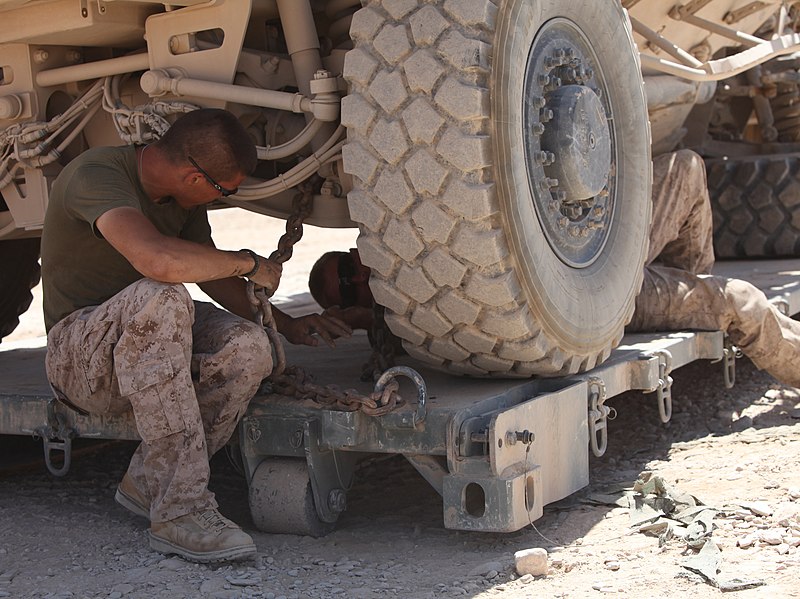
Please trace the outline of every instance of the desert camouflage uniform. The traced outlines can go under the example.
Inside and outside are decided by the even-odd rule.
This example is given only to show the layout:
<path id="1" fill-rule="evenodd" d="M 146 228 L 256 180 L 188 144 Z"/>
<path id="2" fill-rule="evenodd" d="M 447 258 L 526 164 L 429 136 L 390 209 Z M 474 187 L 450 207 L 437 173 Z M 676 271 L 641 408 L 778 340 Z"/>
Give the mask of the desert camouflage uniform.
<path id="1" fill-rule="evenodd" d="M 645 269 L 643 288 L 636 301 L 635 313 L 627 331 L 656 331 L 689 329 L 706 330 L 722 330 L 758 367 L 767 371 L 783 382 L 795 386 L 800 386 L 800 323 L 783 315 L 759 289 L 744 281 L 709 275 L 714 259 L 712 240 L 712 218 L 704 166 L 701 158 L 691 151 L 681 151 L 654 159 L 653 216 L 648 264 Z"/>
<path id="2" fill-rule="evenodd" d="M 156 522 L 170 520 L 196 511 L 217 507 L 213 493 L 208 490 L 209 458 L 229 440 L 242 413 L 264 377 L 271 371 L 272 361 L 268 337 L 259 326 L 205 303 L 193 302 L 185 286 L 141 279 L 99 306 L 77 310 L 56 324 L 48 333 L 47 371 L 51 383 L 79 408 L 93 414 L 108 415 L 119 414 L 132 409 L 141 440 L 127 471 L 137 488 L 150 500 L 150 518 Z"/>

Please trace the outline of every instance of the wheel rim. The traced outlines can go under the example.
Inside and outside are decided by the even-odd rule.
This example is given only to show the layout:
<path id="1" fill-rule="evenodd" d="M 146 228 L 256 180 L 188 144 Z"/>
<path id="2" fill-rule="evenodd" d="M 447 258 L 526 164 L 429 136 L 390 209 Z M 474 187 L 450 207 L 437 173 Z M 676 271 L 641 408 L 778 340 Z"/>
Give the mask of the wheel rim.
<path id="1" fill-rule="evenodd" d="M 614 213 L 616 189 L 616 146 L 607 83 L 588 39 L 574 22 L 564 18 L 557 18 L 544 23 L 531 44 L 524 77 L 523 122 L 528 181 L 535 211 L 549 246 L 562 262 L 574 268 L 587 268 L 600 256 L 607 242 Z"/>

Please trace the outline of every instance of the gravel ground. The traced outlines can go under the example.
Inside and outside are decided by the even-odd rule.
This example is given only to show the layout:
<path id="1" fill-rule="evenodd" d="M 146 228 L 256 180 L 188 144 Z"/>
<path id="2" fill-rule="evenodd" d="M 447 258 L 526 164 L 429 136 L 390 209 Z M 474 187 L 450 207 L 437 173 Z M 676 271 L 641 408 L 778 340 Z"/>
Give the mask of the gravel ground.
<path id="1" fill-rule="evenodd" d="M 333 533 L 320 539 L 255 532 L 247 510 L 246 484 L 225 454 L 214 457 L 212 489 L 217 493 L 223 512 L 252 532 L 259 551 L 256 559 L 230 565 L 196 565 L 149 550 L 146 523 L 115 504 L 112 495 L 135 445 L 128 442 L 84 441 L 77 446 L 69 476 L 58 480 L 43 470 L 40 444 L 26 437 L 0 437 L 0 597 L 217 598 L 294 598 L 577 597 L 714 597 L 724 592 L 682 563 L 699 553 L 677 536 L 661 539 L 631 526 L 631 507 L 608 504 L 597 498 L 631 486 L 642 471 L 654 471 L 676 493 L 688 493 L 714 509 L 710 537 L 721 551 L 718 572 L 711 573 L 718 586 L 733 585 L 735 598 L 800 597 L 800 391 L 779 385 L 744 359 L 737 364 L 738 385 L 732 390 L 724 389 L 720 364 L 695 363 L 674 372 L 674 416 L 668 425 L 660 424 L 654 396 L 630 392 L 609 401 L 619 414 L 610 424 L 609 450 L 602 459 L 591 458 L 591 484 L 586 490 L 546 508 L 544 517 L 517 533 L 495 534 L 452 531 L 443 528 L 441 497 L 399 456 L 364 463 L 348 496 L 348 506 Z M 306 270 L 322 250 L 349 248 L 355 235 L 351 231 L 310 237 L 296 261 L 299 270 L 285 278 L 284 294 L 303 289 Z M 539 547 L 548 551 L 548 573 L 544 576 L 522 575 L 515 570 L 514 552 Z M 236 234 L 253 222 L 239 220 L 226 216 L 231 231 L 220 247 L 239 247 Z M 274 228 L 264 235 L 266 253 L 278 234 Z M 37 334 L 35 323 L 31 331 L 15 334 L 18 341 Z"/>

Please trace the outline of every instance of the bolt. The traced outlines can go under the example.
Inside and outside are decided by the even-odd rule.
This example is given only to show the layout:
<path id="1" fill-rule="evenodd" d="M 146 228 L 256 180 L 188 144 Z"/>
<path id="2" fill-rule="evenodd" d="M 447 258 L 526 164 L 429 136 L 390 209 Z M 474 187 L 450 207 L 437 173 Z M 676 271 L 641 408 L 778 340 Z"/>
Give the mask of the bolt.
<path id="1" fill-rule="evenodd" d="M 540 120 L 543 122 L 547 122 L 551 121 L 554 115 L 554 112 L 550 109 L 544 108 L 540 110 Z"/>
<path id="2" fill-rule="evenodd" d="M 770 142 L 775 141 L 778 137 L 778 133 L 777 129 L 773 126 L 765 126 L 761 128 L 762 136 L 766 142 Z"/>
<path id="3" fill-rule="evenodd" d="M 523 431 L 508 431 L 506 434 L 506 445 L 513 445 L 517 443 L 517 442 L 521 442 L 526 445 L 532 444 L 535 438 L 534 434 L 527 429 Z"/>
<path id="4" fill-rule="evenodd" d="M 331 75 L 329 71 L 322 69 L 320 69 L 315 72 L 313 76 L 314 80 L 318 80 L 325 79 L 329 78 Z"/>
<path id="5" fill-rule="evenodd" d="M 562 228 L 567 226 L 568 222 L 569 222 L 567 217 L 563 216 L 557 219 L 557 224 Z"/>
<path id="6" fill-rule="evenodd" d="M 543 74 L 539 75 L 538 80 L 539 84 L 543 87 L 547 86 L 550 83 L 551 79 L 549 74 Z"/>
<path id="7" fill-rule="evenodd" d="M 328 495 L 328 508 L 335 513 L 340 513 L 346 510 L 347 503 L 345 490 L 338 488 L 333 488 Z"/>
<path id="8" fill-rule="evenodd" d="M 66 53 L 66 58 L 68 62 L 77 63 L 82 60 L 82 55 L 79 51 L 71 50 Z"/>
<path id="9" fill-rule="evenodd" d="M 569 236 L 576 237 L 576 238 L 580 236 L 580 228 L 576 225 L 571 225 L 568 229 Z"/>
<path id="10" fill-rule="evenodd" d="M 604 216 L 605 212 L 605 207 L 601 206 L 596 206 L 592 211 L 593 216 L 598 217 L 600 218 Z"/>
<path id="11" fill-rule="evenodd" d="M 563 210 L 565 215 L 572 219 L 578 219 L 582 214 L 582 210 L 580 206 L 574 204 L 564 205 Z"/>
<path id="12" fill-rule="evenodd" d="M 342 197 L 342 191 L 341 186 L 336 181 L 328 180 L 323 183 L 320 190 L 320 194 L 324 196 L 335 197 Z"/>
<path id="13" fill-rule="evenodd" d="M 545 166 L 549 166 L 551 164 L 555 161 L 555 156 L 552 152 L 544 151 L 534 152 L 534 159 L 536 162 Z"/>
<path id="14" fill-rule="evenodd" d="M 48 60 L 49 56 L 49 52 L 45 50 L 41 49 L 36 49 L 33 53 L 32 57 L 34 62 L 38 64 L 42 64 Z"/>
<path id="15" fill-rule="evenodd" d="M 303 442 L 303 433 L 302 429 L 297 429 L 291 433 L 289 437 L 289 442 L 292 448 L 298 448 L 302 446 Z"/>
<path id="16" fill-rule="evenodd" d="M 533 134 L 536 135 L 541 135 L 544 133 L 545 129 L 544 125 L 541 123 L 535 123 L 531 128 Z"/>
<path id="17" fill-rule="evenodd" d="M 531 103 L 534 108 L 543 108 L 546 104 L 546 100 L 544 97 L 538 96 L 533 96 L 531 99 Z"/>
<path id="18" fill-rule="evenodd" d="M 605 223 L 601 221 L 592 220 L 588 220 L 586 224 L 587 228 L 593 230 L 605 229 Z"/>
<path id="19" fill-rule="evenodd" d="M 251 421 L 248 425 L 247 429 L 247 433 L 248 439 L 252 442 L 257 442 L 260 438 L 262 434 L 260 430 L 258 421 Z"/>

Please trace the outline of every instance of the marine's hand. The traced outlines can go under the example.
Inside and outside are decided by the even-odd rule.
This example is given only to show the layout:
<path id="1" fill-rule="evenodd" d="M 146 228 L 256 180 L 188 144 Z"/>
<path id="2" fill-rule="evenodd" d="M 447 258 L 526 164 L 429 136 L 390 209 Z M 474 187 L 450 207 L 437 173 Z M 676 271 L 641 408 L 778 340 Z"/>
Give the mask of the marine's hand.
<path id="1" fill-rule="evenodd" d="M 276 262 L 260 256 L 258 256 L 259 263 L 259 267 L 255 274 L 248 278 L 257 285 L 267 290 L 270 297 L 278 287 L 282 271 L 282 264 Z"/>
<path id="2" fill-rule="evenodd" d="M 352 329 L 344 322 L 336 318 L 319 314 L 311 314 L 302 317 L 289 319 L 279 330 L 290 343 L 317 346 L 320 338 L 331 347 L 335 347 L 334 339 L 342 337 L 351 337 Z"/>

